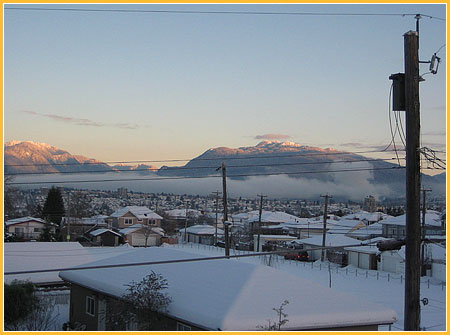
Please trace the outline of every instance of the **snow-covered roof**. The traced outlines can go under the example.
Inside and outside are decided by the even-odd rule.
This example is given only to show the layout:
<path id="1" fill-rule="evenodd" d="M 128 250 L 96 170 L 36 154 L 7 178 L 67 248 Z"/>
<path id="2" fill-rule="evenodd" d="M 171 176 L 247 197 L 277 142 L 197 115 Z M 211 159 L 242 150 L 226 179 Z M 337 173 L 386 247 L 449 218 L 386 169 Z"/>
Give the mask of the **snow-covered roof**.
<path id="1" fill-rule="evenodd" d="M 425 214 L 425 223 L 427 226 L 431 226 L 440 227 L 442 223 L 441 222 L 441 215 L 438 211 L 427 210 Z M 391 217 L 383 220 L 378 223 L 384 224 L 393 225 L 405 226 L 406 224 L 406 214 L 405 214 L 395 217 Z M 420 213 L 420 217 L 422 221 L 422 213 Z"/>
<path id="2" fill-rule="evenodd" d="M 215 235 L 216 231 L 216 230 L 215 226 L 205 225 L 195 225 L 186 228 L 186 232 L 191 234 L 202 235 Z M 223 235 L 224 231 L 220 229 L 217 229 L 217 234 L 219 235 Z M 180 231 L 184 233 L 184 229 L 180 229 Z"/>
<path id="3" fill-rule="evenodd" d="M 23 218 L 18 218 L 9 220 L 5 222 L 6 226 L 10 226 L 11 225 L 24 223 L 32 221 L 44 224 L 46 224 L 46 221 L 40 218 L 28 217 L 21 217 Z"/>
<path id="4" fill-rule="evenodd" d="M 81 221 L 83 224 L 88 225 L 106 224 L 106 219 L 109 217 L 105 215 L 97 215 L 95 216 L 94 216 L 86 218 L 82 218 Z"/>
<path id="5" fill-rule="evenodd" d="M 357 220 L 342 219 L 338 221 L 333 221 L 328 232 L 328 233 L 333 234 L 347 234 L 353 230 L 358 228 L 361 227 L 366 226 L 361 221 Z"/>
<path id="6" fill-rule="evenodd" d="M 128 252 L 133 249 L 125 248 L 86 248 L 77 242 L 11 242 L 4 244 L 4 271 L 9 272 L 39 270 L 59 268 L 72 267 L 95 261 L 119 253 Z M 53 283 L 61 283 L 62 281 L 57 272 L 50 272 L 46 273 L 38 273 L 15 275 L 4 275 L 4 282 L 9 283 L 16 279 L 25 281 L 28 280 L 36 284 Z"/>
<path id="7" fill-rule="evenodd" d="M 167 293 L 172 299 L 167 312 L 169 316 L 212 330 L 235 331 L 256 331 L 267 324 L 267 320 L 277 318 L 273 308 L 278 308 L 285 299 L 289 301 L 284 310 L 288 315 L 289 322 L 284 326 L 284 330 L 302 329 L 306 330 L 310 329 L 393 323 L 397 318 L 396 312 L 362 298 L 340 292 L 307 280 L 270 267 L 231 260 L 222 259 L 211 261 L 201 261 L 129 267 L 125 271 L 121 268 L 109 268 L 89 270 L 66 271 L 59 273 L 62 279 L 102 293 L 118 297 L 126 293 L 126 285 L 133 281 L 138 282 L 152 271 L 161 274 L 168 282 Z M 203 255 L 193 254 L 171 248 L 145 248 L 104 260 L 90 265 L 120 264 L 124 263 L 198 258 Z"/>
<path id="8" fill-rule="evenodd" d="M 93 236 L 97 236 L 107 232 L 109 232 L 118 236 L 122 236 L 120 234 L 110 229 L 102 228 L 98 229 L 97 229 L 89 233 L 89 234 Z"/>
<path id="9" fill-rule="evenodd" d="M 261 220 L 261 222 L 284 223 L 300 222 L 303 220 L 302 219 L 293 215 L 278 211 L 274 212 L 270 211 L 262 211 Z M 251 222 L 255 222 L 259 221 L 259 211 L 252 211 L 248 213 L 248 221 Z"/>
<path id="10" fill-rule="evenodd" d="M 389 215 L 384 213 L 379 212 L 375 212 L 359 211 L 359 212 L 346 215 L 342 217 L 343 219 L 354 220 L 358 220 L 362 221 L 362 220 L 370 222 L 377 222 L 383 219 L 386 219 L 391 217 L 393 217 Z"/>
<path id="11" fill-rule="evenodd" d="M 291 240 L 289 241 L 295 240 L 298 238 L 293 236 L 287 235 L 260 235 L 260 237 L 265 239 L 268 240 L 280 240 L 284 241 Z M 254 236 L 256 236 L 255 234 Z"/>
<path id="12" fill-rule="evenodd" d="M 136 224 L 129 227 L 125 228 L 124 228 L 120 230 L 119 231 L 120 234 L 125 235 L 131 234 L 140 230 L 144 227 L 143 226 L 142 224 Z M 156 234 L 163 236 L 164 236 L 165 232 L 163 228 L 159 227 L 150 227 L 151 231 Z"/>
<path id="13" fill-rule="evenodd" d="M 338 247 L 339 246 L 352 245 L 357 244 L 362 242 L 360 241 L 355 239 L 344 235 L 340 235 L 334 234 L 335 235 L 327 234 L 326 235 L 326 240 L 325 245 L 328 246 L 334 246 Z M 312 237 L 298 240 L 301 243 L 317 246 L 322 246 L 323 236 L 322 234 L 319 234 Z"/>
<path id="14" fill-rule="evenodd" d="M 376 224 L 366 225 L 358 228 L 348 233 L 347 236 L 353 237 L 351 236 L 360 237 L 375 235 L 382 235 L 382 225 L 379 223 L 374 223 Z"/>
<path id="15" fill-rule="evenodd" d="M 120 217 L 128 213 L 129 212 L 139 219 L 157 219 L 162 220 L 162 217 L 157 214 L 148 208 L 143 206 L 128 206 L 120 209 L 110 215 L 112 217 Z"/>
<path id="16" fill-rule="evenodd" d="M 202 215 L 203 214 L 199 211 L 194 209 L 175 209 L 171 210 L 165 211 L 166 215 L 167 215 L 173 218 L 180 218 L 178 219 L 186 218 L 186 211 L 189 218 L 190 217 L 198 217 Z"/>

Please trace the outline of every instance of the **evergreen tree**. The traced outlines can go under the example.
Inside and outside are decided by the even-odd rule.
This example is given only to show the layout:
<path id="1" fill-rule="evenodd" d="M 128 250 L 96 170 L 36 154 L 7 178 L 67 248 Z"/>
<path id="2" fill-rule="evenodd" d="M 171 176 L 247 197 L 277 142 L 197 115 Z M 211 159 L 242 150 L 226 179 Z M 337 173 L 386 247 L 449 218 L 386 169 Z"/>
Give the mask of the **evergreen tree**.
<path id="1" fill-rule="evenodd" d="M 62 218 L 65 214 L 65 210 L 62 195 L 59 189 L 53 186 L 49 191 L 45 202 L 42 211 L 42 218 L 48 222 L 52 222 L 60 225 Z"/>

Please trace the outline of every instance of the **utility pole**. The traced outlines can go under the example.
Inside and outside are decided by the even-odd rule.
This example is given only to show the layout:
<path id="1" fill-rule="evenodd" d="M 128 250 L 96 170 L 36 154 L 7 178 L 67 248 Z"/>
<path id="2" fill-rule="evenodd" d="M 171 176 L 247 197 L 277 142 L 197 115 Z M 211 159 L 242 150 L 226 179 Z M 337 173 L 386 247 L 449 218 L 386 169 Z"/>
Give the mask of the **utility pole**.
<path id="1" fill-rule="evenodd" d="M 261 223 L 262 215 L 263 199 L 264 197 L 268 197 L 262 194 L 260 195 L 256 195 L 260 197 L 259 217 L 258 222 L 258 228 L 257 245 L 257 250 L 259 253 L 260 249 L 260 241 Z"/>
<path id="2" fill-rule="evenodd" d="M 211 193 L 216 195 L 216 211 L 215 228 L 215 232 L 214 245 L 217 246 L 217 242 L 218 228 L 218 206 L 219 194 L 221 194 L 222 193 L 217 190 L 218 191 L 214 192 Z"/>
<path id="3" fill-rule="evenodd" d="M 67 235 L 66 237 L 67 241 L 70 241 L 70 191 L 68 191 L 68 210 L 67 214 L 68 212 L 67 219 Z"/>
<path id="4" fill-rule="evenodd" d="M 184 236 L 184 240 L 186 244 L 187 242 L 187 228 L 188 212 L 188 204 L 186 200 L 185 205 L 185 223 Z"/>
<path id="5" fill-rule="evenodd" d="M 426 192 L 430 192 L 433 190 L 423 188 L 422 191 L 422 200 L 423 198 L 422 207 L 422 233 L 421 254 L 421 265 L 422 267 L 421 276 L 425 276 L 426 274 L 425 261 L 425 237 L 426 229 L 425 231 L 426 217 Z"/>
<path id="6" fill-rule="evenodd" d="M 227 199 L 226 178 L 226 166 L 224 162 L 223 162 L 221 167 L 222 171 L 223 191 L 223 219 L 225 238 L 225 256 L 229 256 L 230 252 L 229 233 L 228 221 L 227 204 Z"/>
<path id="7" fill-rule="evenodd" d="M 405 101 L 406 123 L 406 229 L 405 278 L 404 327 L 405 331 L 420 331 L 420 246 L 421 242 L 420 223 L 420 154 L 419 150 L 420 140 L 420 113 L 419 90 L 419 68 L 418 45 L 418 32 L 414 31 L 409 31 L 404 36 L 405 70 Z"/>
<path id="8" fill-rule="evenodd" d="M 328 199 L 331 198 L 327 193 L 325 196 L 320 196 L 325 198 L 325 203 L 323 221 L 323 237 L 322 242 L 321 259 L 322 263 L 325 259 L 325 251 L 326 233 L 327 216 L 328 206 Z"/>

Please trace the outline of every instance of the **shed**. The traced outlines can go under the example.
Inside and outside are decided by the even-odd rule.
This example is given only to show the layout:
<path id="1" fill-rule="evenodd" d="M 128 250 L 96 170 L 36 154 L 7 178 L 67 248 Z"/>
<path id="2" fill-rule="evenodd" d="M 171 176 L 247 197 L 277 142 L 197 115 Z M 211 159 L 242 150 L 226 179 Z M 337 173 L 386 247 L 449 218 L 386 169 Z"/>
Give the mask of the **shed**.
<path id="1" fill-rule="evenodd" d="M 122 235 L 121 234 L 110 229 L 102 228 L 101 228 L 90 232 L 89 235 L 92 236 L 93 241 L 103 246 L 117 246 L 123 239 Z"/>

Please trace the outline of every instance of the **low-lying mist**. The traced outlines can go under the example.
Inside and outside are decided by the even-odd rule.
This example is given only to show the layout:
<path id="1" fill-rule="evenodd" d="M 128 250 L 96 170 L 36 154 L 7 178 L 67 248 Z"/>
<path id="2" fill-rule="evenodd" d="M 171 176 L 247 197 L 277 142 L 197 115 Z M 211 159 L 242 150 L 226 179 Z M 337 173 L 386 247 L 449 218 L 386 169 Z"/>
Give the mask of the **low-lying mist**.
<path id="1" fill-rule="evenodd" d="M 375 184 L 371 183 L 372 178 L 371 171 L 355 171 L 334 173 L 334 181 L 321 181 L 308 176 L 300 178 L 295 178 L 284 175 L 262 176 L 249 177 L 245 180 L 227 179 L 227 190 L 230 197 L 253 197 L 262 193 L 271 198 L 288 198 L 315 199 L 322 195 L 327 193 L 338 199 L 360 200 L 370 194 L 378 198 L 399 196 L 395 190 L 386 184 Z M 44 176 L 19 176 L 14 179 L 11 186 L 22 188 L 33 188 L 57 186 L 80 189 L 105 190 L 115 190 L 120 187 L 124 187 L 131 191 L 151 193 L 171 193 L 178 194 L 207 195 L 216 190 L 222 191 L 222 179 L 220 175 L 206 178 L 176 179 L 160 177 L 153 173 L 145 176 L 129 172 L 127 173 L 83 174 L 71 174 Z"/>

